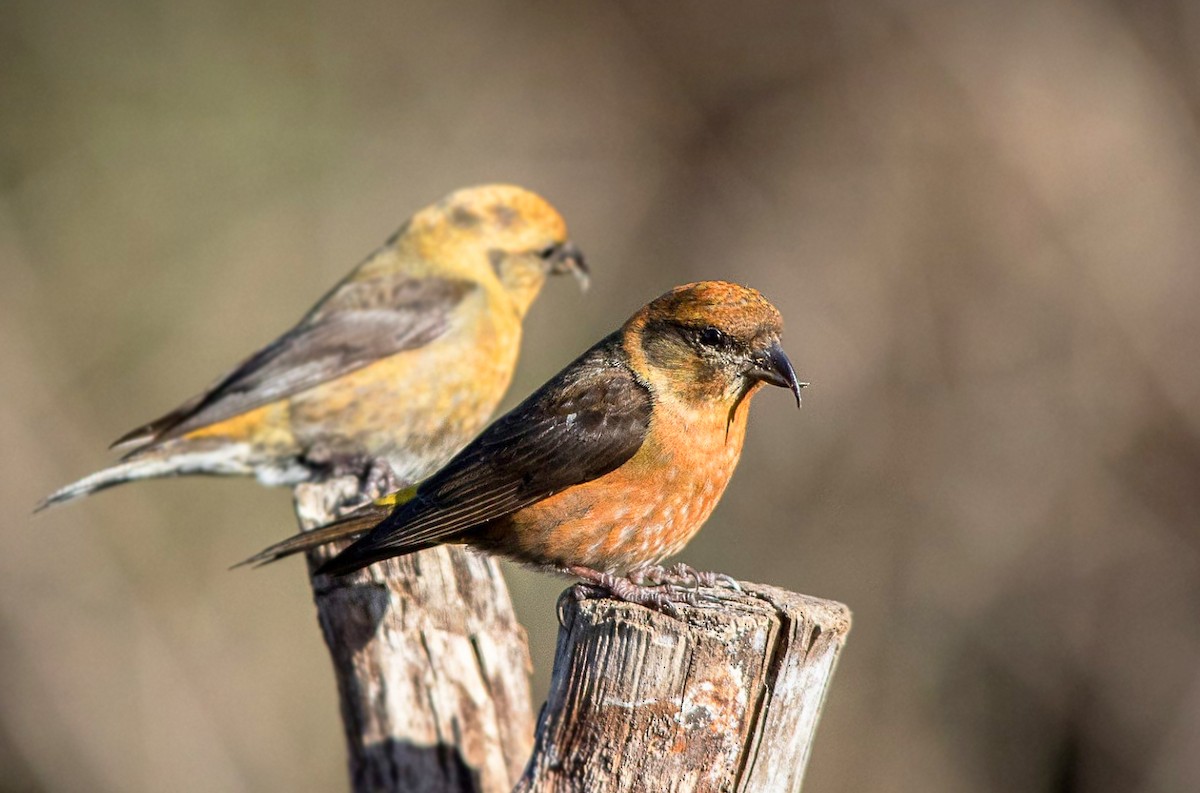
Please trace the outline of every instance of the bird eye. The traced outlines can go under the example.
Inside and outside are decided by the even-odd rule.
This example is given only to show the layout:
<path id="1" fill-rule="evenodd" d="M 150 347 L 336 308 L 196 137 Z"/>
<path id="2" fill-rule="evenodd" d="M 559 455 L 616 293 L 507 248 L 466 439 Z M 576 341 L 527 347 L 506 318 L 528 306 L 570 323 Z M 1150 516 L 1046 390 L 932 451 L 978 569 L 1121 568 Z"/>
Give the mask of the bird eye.
<path id="1" fill-rule="evenodd" d="M 700 334 L 699 339 L 700 343 L 706 346 L 714 347 L 722 345 L 725 340 L 725 334 L 715 327 L 710 326 L 703 329 Z"/>
<path id="2" fill-rule="evenodd" d="M 551 259 L 561 248 L 561 246 L 557 244 L 552 244 L 536 252 L 538 256 L 543 259 Z"/>

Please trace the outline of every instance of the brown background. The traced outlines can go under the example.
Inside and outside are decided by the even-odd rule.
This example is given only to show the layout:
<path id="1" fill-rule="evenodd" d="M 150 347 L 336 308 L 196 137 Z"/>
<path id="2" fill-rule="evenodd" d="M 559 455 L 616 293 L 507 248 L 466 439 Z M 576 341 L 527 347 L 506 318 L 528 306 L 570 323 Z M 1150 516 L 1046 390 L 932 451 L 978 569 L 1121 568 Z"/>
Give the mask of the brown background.
<path id="1" fill-rule="evenodd" d="M 343 755 L 332 681 L 299 563 L 231 573 L 225 567 L 292 529 L 288 495 L 241 481 L 180 481 L 136 485 L 31 519 L 27 510 L 48 490 L 105 464 L 110 439 L 179 402 L 288 325 L 413 210 L 460 185 L 506 179 L 541 191 L 562 209 L 594 267 L 595 289 L 583 298 L 565 281 L 552 283 L 533 312 L 511 405 L 647 299 L 680 282 L 721 276 L 759 286 L 787 317 L 786 345 L 811 388 L 799 413 L 779 391 L 758 398 L 742 466 L 721 507 L 684 556 L 689 563 L 848 602 L 857 620 L 825 713 L 806 788 L 812 791 L 1182 791 L 1200 788 L 1200 313 L 1200 4 L 1184 2 L 868 2 L 496 4 L 282 2 L 9 2 L 0 34 L 0 790 L 343 790 Z M 537 691 L 544 692 L 552 650 L 552 602 L 564 582 L 520 571 L 510 579 L 534 646 Z"/>

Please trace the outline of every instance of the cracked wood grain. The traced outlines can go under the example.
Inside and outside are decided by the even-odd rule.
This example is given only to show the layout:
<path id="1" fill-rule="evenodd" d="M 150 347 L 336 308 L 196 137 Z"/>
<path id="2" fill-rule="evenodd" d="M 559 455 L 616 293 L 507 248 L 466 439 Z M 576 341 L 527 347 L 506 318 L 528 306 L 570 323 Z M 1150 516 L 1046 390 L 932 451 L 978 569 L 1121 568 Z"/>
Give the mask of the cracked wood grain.
<path id="1" fill-rule="evenodd" d="M 760 585 L 744 584 L 746 591 L 714 606 L 683 607 L 682 620 L 638 606 L 608 599 L 578 602 L 565 598 L 550 695 L 540 716 L 534 753 L 516 789 L 519 793 L 565 793 L 733 791 L 740 793 L 786 793 L 799 790 L 826 691 L 850 626 L 850 612 L 844 605 Z"/>
<path id="2" fill-rule="evenodd" d="M 506 585 L 495 561 L 457 547 L 441 547 L 375 565 L 346 577 L 310 576 L 319 622 L 332 658 L 348 749 L 352 790 L 433 793 L 508 793 L 525 765 L 532 744 L 533 724 L 529 684 L 530 662 L 525 633 L 515 618 Z M 331 521 L 345 504 L 362 502 L 357 477 L 343 477 L 320 483 L 300 484 L 293 493 L 300 526 L 307 530 Z M 307 555 L 310 573 L 345 544 L 313 550 Z"/>

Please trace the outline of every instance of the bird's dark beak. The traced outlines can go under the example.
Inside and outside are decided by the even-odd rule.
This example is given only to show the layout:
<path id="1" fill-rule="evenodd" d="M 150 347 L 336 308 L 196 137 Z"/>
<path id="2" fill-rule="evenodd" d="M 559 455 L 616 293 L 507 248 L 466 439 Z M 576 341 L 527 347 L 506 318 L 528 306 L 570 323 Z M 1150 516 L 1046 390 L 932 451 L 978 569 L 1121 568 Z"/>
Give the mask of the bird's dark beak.
<path id="1" fill-rule="evenodd" d="M 787 388 L 795 395 L 798 408 L 801 403 L 801 389 L 806 387 L 809 383 L 800 382 L 790 361 L 777 340 L 764 350 L 755 353 L 752 357 L 752 366 L 746 375 L 752 379 L 765 382 L 777 386 Z"/>
<path id="2" fill-rule="evenodd" d="M 577 280 L 582 291 L 586 291 L 590 284 L 590 272 L 582 252 L 573 242 L 568 241 L 555 247 L 548 259 L 550 263 L 549 273 L 557 274 L 571 273 Z"/>

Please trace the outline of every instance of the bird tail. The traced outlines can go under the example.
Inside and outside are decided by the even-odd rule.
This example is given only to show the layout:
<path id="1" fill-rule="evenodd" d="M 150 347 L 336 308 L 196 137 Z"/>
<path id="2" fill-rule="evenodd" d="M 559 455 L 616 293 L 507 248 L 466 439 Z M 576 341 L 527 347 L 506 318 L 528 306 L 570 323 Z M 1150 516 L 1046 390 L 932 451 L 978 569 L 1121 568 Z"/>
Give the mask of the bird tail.
<path id="1" fill-rule="evenodd" d="M 193 473 L 232 474 L 254 473 L 244 459 L 244 450 L 237 445 L 223 448 L 186 451 L 159 447 L 142 454 L 135 453 L 121 462 L 85 477 L 54 492 L 37 504 L 34 512 L 118 485 L 143 479 L 165 477 Z"/>
<path id="2" fill-rule="evenodd" d="M 157 449 L 147 455 L 134 456 L 58 489 L 37 503 L 33 511 L 40 512 L 48 507 L 113 487 L 142 479 L 193 473 L 238 474 L 247 473 L 246 468 L 233 458 L 215 461 L 214 457 L 227 457 L 211 450 L 192 452 L 163 453 L 168 450 Z"/>
<path id="3" fill-rule="evenodd" d="M 307 551 L 336 540 L 359 537 L 380 523 L 397 507 L 412 499 L 416 493 L 415 486 L 382 497 L 366 504 L 333 522 L 309 531 L 303 531 L 270 546 L 237 564 L 233 568 L 249 565 L 259 567 L 300 552 Z"/>
<path id="4" fill-rule="evenodd" d="M 342 576 L 384 560 L 413 553 L 443 544 L 437 541 L 426 541 L 410 542 L 398 547 L 389 545 L 372 545 L 368 536 L 364 536 L 337 555 L 324 562 L 315 572 L 320 575 Z"/>

